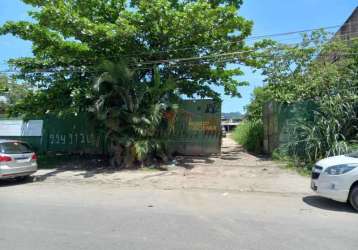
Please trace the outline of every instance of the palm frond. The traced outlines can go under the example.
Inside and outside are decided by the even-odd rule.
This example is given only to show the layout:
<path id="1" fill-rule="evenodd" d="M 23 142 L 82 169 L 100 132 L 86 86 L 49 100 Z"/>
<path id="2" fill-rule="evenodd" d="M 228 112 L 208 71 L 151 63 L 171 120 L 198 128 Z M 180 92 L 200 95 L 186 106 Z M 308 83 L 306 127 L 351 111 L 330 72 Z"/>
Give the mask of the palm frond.
<path id="1" fill-rule="evenodd" d="M 140 81 L 137 75 L 126 67 L 123 63 L 115 64 L 106 61 L 101 67 L 103 73 L 94 81 L 93 89 L 97 96 L 93 110 L 95 110 L 97 117 L 104 125 L 107 131 L 106 136 L 113 147 L 113 152 L 116 163 L 120 162 L 127 166 L 132 164 L 136 161 L 142 161 L 155 155 L 164 159 L 165 146 L 161 145 L 166 141 L 156 137 L 158 134 L 158 129 L 162 121 L 164 113 L 168 107 L 175 108 L 168 103 L 168 99 L 162 98 L 165 96 L 173 96 L 175 87 L 173 82 L 161 81 L 158 68 L 154 69 L 154 73 L 152 83 Z"/>

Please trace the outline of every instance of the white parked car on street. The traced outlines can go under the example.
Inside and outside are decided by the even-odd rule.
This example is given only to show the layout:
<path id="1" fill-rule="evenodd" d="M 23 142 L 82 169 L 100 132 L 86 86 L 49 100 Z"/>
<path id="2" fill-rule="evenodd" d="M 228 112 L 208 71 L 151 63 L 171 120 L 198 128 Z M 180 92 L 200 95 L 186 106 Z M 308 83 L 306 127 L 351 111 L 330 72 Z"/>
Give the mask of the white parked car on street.
<path id="1" fill-rule="evenodd" d="M 35 153 L 25 142 L 13 140 L 0 140 L 0 179 L 19 178 L 25 178 L 29 176 L 37 171 L 37 157 Z"/>
<path id="2" fill-rule="evenodd" d="M 358 211 L 358 152 L 349 154 L 331 157 L 326 158 L 318 161 L 312 171 L 312 177 L 311 188 L 321 196 L 335 200 L 341 202 L 349 202 L 354 209 Z"/>

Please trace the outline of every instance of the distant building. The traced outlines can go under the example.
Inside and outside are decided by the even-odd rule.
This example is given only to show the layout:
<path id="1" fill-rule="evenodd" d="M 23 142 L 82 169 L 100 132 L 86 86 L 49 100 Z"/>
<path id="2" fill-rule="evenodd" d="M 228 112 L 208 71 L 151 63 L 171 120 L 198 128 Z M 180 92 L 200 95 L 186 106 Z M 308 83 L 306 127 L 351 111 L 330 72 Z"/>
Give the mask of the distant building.
<path id="1" fill-rule="evenodd" d="M 223 130 L 224 128 L 226 132 L 228 132 L 236 128 L 236 126 L 238 126 L 243 119 L 243 115 L 242 117 L 228 118 L 224 117 L 226 116 L 222 116 L 221 119 L 221 125 Z"/>
<path id="2" fill-rule="evenodd" d="M 339 37 L 345 40 L 349 40 L 353 38 L 358 37 L 358 7 L 356 7 L 352 14 L 350 16 L 338 31 L 337 30 L 336 37 Z"/>

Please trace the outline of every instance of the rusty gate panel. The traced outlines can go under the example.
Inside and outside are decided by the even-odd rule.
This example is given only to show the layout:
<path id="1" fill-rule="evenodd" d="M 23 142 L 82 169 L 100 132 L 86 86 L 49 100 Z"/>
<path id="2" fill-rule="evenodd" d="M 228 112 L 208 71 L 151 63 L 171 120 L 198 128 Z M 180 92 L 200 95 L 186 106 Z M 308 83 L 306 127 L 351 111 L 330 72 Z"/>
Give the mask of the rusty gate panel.
<path id="1" fill-rule="evenodd" d="M 185 100 L 180 103 L 179 110 L 172 114 L 166 115 L 170 117 L 172 125 L 171 133 L 169 135 L 169 148 L 171 152 L 183 155 L 201 155 L 216 154 L 220 153 L 221 137 L 221 104 L 213 101 L 213 100 L 204 99 L 202 100 Z"/>

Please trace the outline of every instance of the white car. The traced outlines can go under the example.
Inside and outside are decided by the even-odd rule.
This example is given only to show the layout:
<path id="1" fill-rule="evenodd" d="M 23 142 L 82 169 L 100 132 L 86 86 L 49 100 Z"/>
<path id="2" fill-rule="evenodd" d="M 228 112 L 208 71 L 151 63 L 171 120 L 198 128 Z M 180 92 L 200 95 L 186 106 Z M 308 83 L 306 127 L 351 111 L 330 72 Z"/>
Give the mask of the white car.
<path id="1" fill-rule="evenodd" d="M 335 200 L 341 202 L 349 202 L 354 209 L 358 211 L 358 152 L 349 154 L 331 157 L 326 158 L 317 162 L 315 166 L 312 171 L 312 178 L 311 187 L 318 195 Z"/>
<path id="2" fill-rule="evenodd" d="M 37 171 L 37 157 L 34 151 L 30 147 L 29 145 L 24 142 L 15 140 L 0 140 L 0 179 L 19 178 L 25 178 L 29 176 Z"/>

